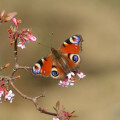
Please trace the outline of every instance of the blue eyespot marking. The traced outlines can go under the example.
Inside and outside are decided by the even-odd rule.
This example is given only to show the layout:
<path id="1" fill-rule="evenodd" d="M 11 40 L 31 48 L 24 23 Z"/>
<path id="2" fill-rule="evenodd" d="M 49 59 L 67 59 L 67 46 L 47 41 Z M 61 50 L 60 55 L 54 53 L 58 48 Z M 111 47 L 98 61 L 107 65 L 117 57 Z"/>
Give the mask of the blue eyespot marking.
<path id="1" fill-rule="evenodd" d="M 40 67 L 35 65 L 34 65 L 32 69 L 32 72 L 35 74 L 39 74 L 40 72 Z"/>
<path id="2" fill-rule="evenodd" d="M 81 39 L 79 35 L 75 35 L 70 38 L 70 42 L 75 43 L 76 47 L 78 44 L 81 40 Z"/>
<path id="3" fill-rule="evenodd" d="M 79 43 L 80 41 L 80 37 L 76 35 L 76 42 Z"/>
<path id="4" fill-rule="evenodd" d="M 41 70 L 36 70 L 32 69 L 32 71 L 34 74 L 38 74 L 40 71 Z"/>
<path id="5" fill-rule="evenodd" d="M 52 71 L 52 76 L 56 77 L 57 76 L 60 74 L 56 71 Z"/>
<path id="6" fill-rule="evenodd" d="M 78 56 L 76 55 L 74 55 L 73 58 L 72 58 L 74 63 L 78 61 Z"/>

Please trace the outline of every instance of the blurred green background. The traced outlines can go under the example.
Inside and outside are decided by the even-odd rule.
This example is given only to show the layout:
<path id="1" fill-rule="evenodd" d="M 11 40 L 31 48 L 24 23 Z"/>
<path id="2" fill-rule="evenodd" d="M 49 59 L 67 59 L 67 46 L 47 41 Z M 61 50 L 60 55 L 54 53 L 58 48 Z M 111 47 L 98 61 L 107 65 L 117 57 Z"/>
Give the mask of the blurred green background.
<path id="1" fill-rule="evenodd" d="M 46 56 L 50 53 L 50 49 L 44 46 L 38 45 L 39 42 L 46 45 L 51 46 L 51 41 L 54 48 L 59 48 L 63 41 L 69 37 L 75 34 L 81 34 L 84 40 L 83 45 L 83 51 L 81 54 L 81 71 L 85 73 L 86 77 L 80 81 L 75 83 L 75 86 L 70 86 L 67 88 L 63 88 L 57 85 L 59 80 L 53 80 L 52 78 L 36 77 L 32 75 L 29 71 L 25 71 L 19 70 L 15 75 L 21 75 L 21 79 L 15 81 L 15 84 L 21 91 L 30 96 L 36 96 L 42 93 L 45 93 L 46 97 L 39 100 L 39 105 L 44 108 L 46 108 L 50 111 L 54 112 L 53 107 L 58 99 L 61 103 L 61 104 L 65 106 L 67 111 L 76 110 L 75 114 L 80 117 L 73 119 L 76 120 L 120 120 L 120 1 L 118 0 L 51 0 L 0 0 L 0 11 L 5 9 L 7 13 L 15 11 L 18 12 L 17 18 L 22 19 L 22 23 L 19 28 L 33 28 L 33 33 L 37 38 L 37 42 L 26 44 L 27 48 L 23 50 L 19 49 L 19 60 L 18 62 L 22 65 L 26 65 L 31 66 L 38 60 L 42 57 Z M 0 104 L 0 119 L 3 120 L 34 120 L 52 120 L 52 116 L 47 115 L 39 113 L 31 102 L 23 99 L 14 91 L 16 95 L 14 100 L 12 104 L 8 102 L 3 102 L 3 104 Z M 8 75 L 13 65 L 13 48 L 9 46 L 9 43 L 7 30 L 12 23 L 13 22 L 8 22 L 0 25 L 0 66 L 11 62 L 11 66 L 6 70 L 0 73 L 0 74 L 4 75 Z M 52 37 L 52 31 L 54 34 Z"/>

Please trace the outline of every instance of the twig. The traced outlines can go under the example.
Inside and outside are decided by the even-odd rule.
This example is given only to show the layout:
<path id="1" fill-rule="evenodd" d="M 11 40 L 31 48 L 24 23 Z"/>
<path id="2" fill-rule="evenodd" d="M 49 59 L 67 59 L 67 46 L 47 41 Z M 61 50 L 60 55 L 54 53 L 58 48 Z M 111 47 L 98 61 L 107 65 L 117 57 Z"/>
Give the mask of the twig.
<path id="1" fill-rule="evenodd" d="M 4 80 L 8 81 L 11 80 L 15 80 L 17 78 L 13 77 L 12 78 L 8 76 L 0 76 L 0 80 Z"/>
<path id="2" fill-rule="evenodd" d="M 14 45 L 14 57 L 15 67 L 17 64 L 17 40 L 16 38 Z"/>
<path id="3" fill-rule="evenodd" d="M 14 45 L 14 63 L 15 65 L 12 71 L 9 75 L 11 77 L 13 77 L 14 74 L 17 70 L 17 40 L 16 38 Z"/>
<path id="4" fill-rule="evenodd" d="M 6 65 L 0 67 L 0 71 L 4 70 L 6 68 L 11 64 L 7 63 Z"/>
<path id="5" fill-rule="evenodd" d="M 28 96 L 24 94 L 18 89 L 17 88 L 12 81 L 11 79 L 9 82 L 10 84 L 13 88 L 19 95 L 25 99 L 29 100 L 33 102 L 37 110 L 41 112 L 42 113 L 54 116 L 58 116 L 57 115 L 56 113 L 49 112 L 43 109 L 38 105 L 37 100 L 41 97 L 46 97 L 43 95 L 41 95 L 33 98 Z"/>
<path id="6" fill-rule="evenodd" d="M 33 68 L 29 66 L 19 66 L 19 64 L 17 68 L 20 69 L 31 70 Z"/>

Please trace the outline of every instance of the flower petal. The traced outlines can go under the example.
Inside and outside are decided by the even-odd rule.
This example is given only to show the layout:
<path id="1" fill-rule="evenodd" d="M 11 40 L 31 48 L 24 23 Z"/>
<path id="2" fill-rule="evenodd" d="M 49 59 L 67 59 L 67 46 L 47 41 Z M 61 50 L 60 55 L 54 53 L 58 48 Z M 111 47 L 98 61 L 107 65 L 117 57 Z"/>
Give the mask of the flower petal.
<path id="1" fill-rule="evenodd" d="M 0 99 L 4 93 L 3 91 L 0 91 Z"/>
<path id="2" fill-rule="evenodd" d="M 58 118 L 53 118 L 53 120 L 61 120 Z"/>
<path id="3" fill-rule="evenodd" d="M 25 47 L 24 43 L 23 42 L 19 42 L 17 46 L 20 47 L 22 48 L 20 49 L 24 49 Z"/>
<path id="4" fill-rule="evenodd" d="M 5 97 L 5 99 L 9 100 L 10 102 L 11 104 L 12 102 L 12 101 L 14 98 L 15 94 L 11 92 L 13 91 L 11 89 Z"/>
<path id="5" fill-rule="evenodd" d="M 36 37 L 32 35 L 28 34 L 29 39 L 32 41 L 36 41 Z"/>
<path id="6" fill-rule="evenodd" d="M 18 26 L 17 19 L 13 17 L 12 20 L 15 25 L 17 28 L 18 30 Z"/>
<path id="7" fill-rule="evenodd" d="M 83 75 L 85 74 L 81 72 L 76 74 L 79 78 L 80 79 L 84 78 L 86 75 Z"/>
<path id="8" fill-rule="evenodd" d="M 72 76 L 74 76 L 76 75 L 72 72 L 71 72 L 67 74 L 68 79 L 71 79 Z"/>
<path id="9" fill-rule="evenodd" d="M 57 84 L 63 87 L 66 87 L 70 84 L 67 82 L 63 81 L 59 81 L 59 84 Z"/>

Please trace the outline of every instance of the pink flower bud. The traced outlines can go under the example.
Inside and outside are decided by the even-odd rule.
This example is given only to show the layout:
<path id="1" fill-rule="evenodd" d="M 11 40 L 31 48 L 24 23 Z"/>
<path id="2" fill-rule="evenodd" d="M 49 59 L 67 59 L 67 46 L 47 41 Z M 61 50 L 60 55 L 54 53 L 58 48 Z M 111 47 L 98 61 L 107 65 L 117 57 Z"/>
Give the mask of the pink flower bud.
<path id="1" fill-rule="evenodd" d="M 32 41 L 36 41 L 36 37 L 32 35 L 28 34 L 29 39 Z"/>
<path id="2" fill-rule="evenodd" d="M 17 19 L 13 17 L 12 20 L 18 30 L 18 26 Z"/>

